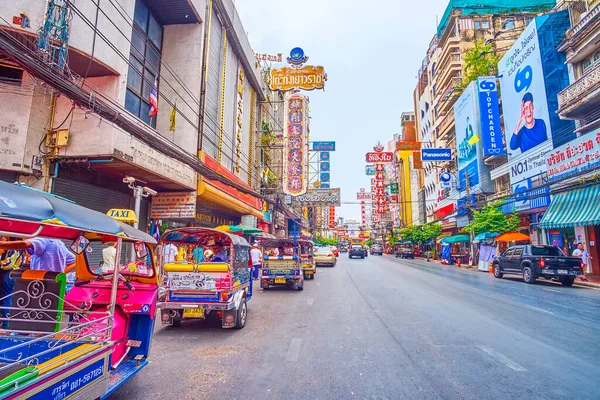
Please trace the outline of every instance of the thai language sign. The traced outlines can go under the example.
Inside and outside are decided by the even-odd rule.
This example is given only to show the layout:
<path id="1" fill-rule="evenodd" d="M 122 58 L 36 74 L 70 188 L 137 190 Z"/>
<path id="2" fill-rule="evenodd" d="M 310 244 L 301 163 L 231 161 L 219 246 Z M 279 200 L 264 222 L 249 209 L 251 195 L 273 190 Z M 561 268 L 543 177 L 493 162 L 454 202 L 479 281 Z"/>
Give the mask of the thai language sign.
<path id="1" fill-rule="evenodd" d="M 73 373 L 69 376 L 27 398 L 33 400 L 46 400 L 50 399 L 55 400 L 61 400 L 66 398 L 75 393 L 80 391 L 87 386 L 97 381 L 104 376 L 107 371 L 106 365 L 107 361 L 103 358 Z"/>
<path id="2" fill-rule="evenodd" d="M 312 150 L 315 151 L 335 151 L 336 146 L 336 142 L 334 141 L 316 141 L 312 143 Z"/>
<path id="3" fill-rule="evenodd" d="M 362 191 L 357 193 L 357 200 L 371 200 L 372 196 L 372 194 L 373 193 L 369 192 Z"/>
<path id="4" fill-rule="evenodd" d="M 293 200 L 294 205 L 303 207 L 322 206 L 341 206 L 340 188 L 333 188 L 331 189 L 312 189 L 308 190 L 305 194 L 297 196 Z"/>
<path id="5" fill-rule="evenodd" d="M 152 197 L 152 202 L 151 207 L 150 218 L 155 219 L 188 218 L 194 218 L 196 213 L 196 203 L 197 193 L 195 192 L 165 192 L 159 193 Z"/>
<path id="6" fill-rule="evenodd" d="M 391 152 L 370 152 L 366 154 L 366 161 L 369 163 L 384 163 L 391 162 L 393 159 L 393 153 Z"/>
<path id="7" fill-rule="evenodd" d="M 400 142 L 396 142 L 396 150 L 399 151 L 417 151 L 421 149 L 421 142 L 414 142 L 398 141 Z"/>
<path id="8" fill-rule="evenodd" d="M 296 89 L 310 90 L 319 89 L 323 89 L 327 76 L 322 66 L 304 66 L 299 68 L 289 67 L 285 67 L 271 70 L 270 79 L 271 77 L 270 86 L 272 90 L 285 91 L 290 91 Z"/>
<path id="9" fill-rule="evenodd" d="M 230 280 L 228 274 L 220 273 L 185 272 L 168 272 L 168 279 L 171 290 L 225 290 L 230 289 Z"/>
<path id="10" fill-rule="evenodd" d="M 547 174 L 549 182 L 561 181 L 572 176 L 581 174 L 587 171 L 592 171 L 600 168 L 600 131 L 589 133 L 573 140 L 565 145 L 561 146 L 546 154 L 546 160 L 548 168 Z"/>
<path id="11" fill-rule="evenodd" d="M 285 101 L 286 122 L 286 131 L 284 135 L 284 151 L 283 192 L 289 195 L 296 196 L 307 192 L 308 185 L 308 99 L 303 95 L 294 94 Z"/>

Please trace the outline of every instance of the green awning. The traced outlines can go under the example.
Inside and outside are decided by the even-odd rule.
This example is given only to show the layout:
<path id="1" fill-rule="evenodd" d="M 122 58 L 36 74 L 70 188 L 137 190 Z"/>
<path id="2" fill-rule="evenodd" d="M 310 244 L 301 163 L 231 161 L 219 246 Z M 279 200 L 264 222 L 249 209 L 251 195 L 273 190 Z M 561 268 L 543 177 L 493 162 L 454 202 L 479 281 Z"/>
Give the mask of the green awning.
<path id="1" fill-rule="evenodd" d="M 452 244 L 464 242 L 470 242 L 470 236 L 468 235 L 456 235 L 454 236 L 441 239 L 441 243 L 445 243 Z"/>
<path id="2" fill-rule="evenodd" d="M 552 197 L 551 203 L 544 215 L 540 224 L 541 228 L 549 229 L 593 225 L 600 225 L 600 185 L 595 185 L 585 188 L 557 194 Z"/>

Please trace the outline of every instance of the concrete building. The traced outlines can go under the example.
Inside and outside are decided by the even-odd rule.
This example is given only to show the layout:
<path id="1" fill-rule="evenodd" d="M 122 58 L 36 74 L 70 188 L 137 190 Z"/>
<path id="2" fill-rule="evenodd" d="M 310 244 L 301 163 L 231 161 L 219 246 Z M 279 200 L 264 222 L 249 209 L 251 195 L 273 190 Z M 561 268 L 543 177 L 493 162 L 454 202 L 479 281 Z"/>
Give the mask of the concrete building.
<path id="1" fill-rule="evenodd" d="M 414 151 L 410 150 L 399 150 L 397 153 L 397 178 L 398 188 L 400 224 L 401 227 L 407 227 L 414 224 L 413 210 L 415 209 L 413 201 L 416 197 L 414 194 L 418 193 L 418 186 L 414 192 L 413 187 L 418 185 L 414 177 L 415 166 Z M 416 142 L 415 116 L 415 112 L 403 112 L 401 115 L 401 131 L 396 140 L 398 142 Z"/>
<path id="2" fill-rule="evenodd" d="M 263 80 L 239 17 L 232 0 L 172 0 L 167 8 L 159 0 L 118 0 L 106 3 L 83 0 L 70 7 L 73 17 L 68 26 L 68 55 L 65 69 L 72 79 L 108 101 L 123 113 L 155 129 L 153 135 L 161 136 L 177 146 L 180 152 L 198 157 L 213 170 L 241 185 L 256 187 L 259 181 L 255 155 L 258 102 L 265 100 Z M 224 223 L 255 222 L 264 218 L 262 203 L 258 197 L 242 193 L 230 186 L 198 176 L 191 167 L 166 155 L 158 144 L 144 143 L 113 123 L 72 104 L 71 100 L 41 83 L 4 55 L 0 62 L 0 153 L 7 156 L 0 159 L 0 179 L 11 181 L 20 180 L 71 199 L 84 206 L 104 212 L 111 208 L 133 208 L 132 192 L 122 180 L 128 175 L 158 192 L 197 192 L 196 217 L 173 222 L 212 226 Z M 0 7 L 0 29 L 10 32 L 34 51 L 40 51 L 36 42 L 36 33 L 48 11 L 46 1 L 25 0 L 20 2 L 1 2 Z M 68 140 L 60 146 L 46 146 L 46 135 L 59 128 L 68 130 Z M 147 227 L 150 198 L 145 198 L 140 213 L 140 227 Z M 150 97 L 154 87 L 157 92 L 158 113 L 151 117 Z M 51 46 L 41 52 L 53 52 Z"/>
<path id="3" fill-rule="evenodd" d="M 482 5 L 475 1 L 451 1 L 448 6 L 439 24 L 418 74 L 419 79 L 415 93 L 415 100 L 417 119 L 417 130 L 424 147 L 452 148 L 454 152 L 454 160 L 445 162 L 425 163 L 423 185 L 421 197 L 425 203 L 427 221 L 440 221 L 445 232 L 455 232 L 457 227 L 456 221 L 457 199 L 461 196 L 455 184 L 454 188 L 442 188 L 436 176 L 444 170 L 457 175 L 456 136 L 454 120 L 454 105 L 461 93 L 460 87 L 463 83 L 464 56 L 466 51 L 474 47 L 474 41 L 489 41 L 494 43 L 494 53 L 500 57 L 506 51 L 536 14 L 549 9 L 555 4 L 551 1 L 533 1 L 518 1 L 492 5 Z M 507 160 L 489 160 L 494 166 Z"/>

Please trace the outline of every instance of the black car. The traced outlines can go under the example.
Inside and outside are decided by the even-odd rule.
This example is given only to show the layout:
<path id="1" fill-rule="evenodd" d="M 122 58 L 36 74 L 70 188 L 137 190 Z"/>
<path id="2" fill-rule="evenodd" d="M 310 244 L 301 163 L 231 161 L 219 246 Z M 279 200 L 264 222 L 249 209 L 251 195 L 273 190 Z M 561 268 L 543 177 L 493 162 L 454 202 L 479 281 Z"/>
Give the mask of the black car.
<path id="1" fill-rule="evenodd" d="M 383 246 L 379 244 L 373 244 L 370 249 L 371 255 L 383 255 Z"/>
<path id="2" fill-rule="evenodd" d="M 410 248 L 401 248 L 396 251 L 395 256 L 397 258 L 401 258 L 408 259 L 406 258 L 414 259 L 415 255 L 414 251 Z"/>
<path id="3" fill-rule="evenodd" d="M 509 248 L 493 261 L 493 270 L 495 278 L 502 278 L 505 273 L 521 275 L 525 283 L 534 283 L 537 277 L 556 280 L 560 282 L 565 286 L 572 286 L 576 277 L 582 274 L 583 272 L 580 258 L 566 256 L 558 246 L 538 245 L 520 245 Z"/>
<path id="4" fill-rule="evenodd" d="M 361 245 L 352 245 L 349 249 L 349 257 L 350 259 L 354 257 L 359 257 L 362 259 L 364 259 L 366 255 L 366 249 Z"/>

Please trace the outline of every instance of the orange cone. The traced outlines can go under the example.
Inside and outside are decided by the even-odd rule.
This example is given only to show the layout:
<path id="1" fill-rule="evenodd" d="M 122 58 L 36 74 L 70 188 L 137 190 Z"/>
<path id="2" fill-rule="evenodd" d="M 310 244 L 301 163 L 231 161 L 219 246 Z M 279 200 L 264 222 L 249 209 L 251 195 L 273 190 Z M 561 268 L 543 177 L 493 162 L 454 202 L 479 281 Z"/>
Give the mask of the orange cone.
<path id="1" fill-rule="evenodd" d="M 493 268 L 493 264 L 491 261 L 490 264 L 489 273 L 492 274 L 494 273 Z"/>

